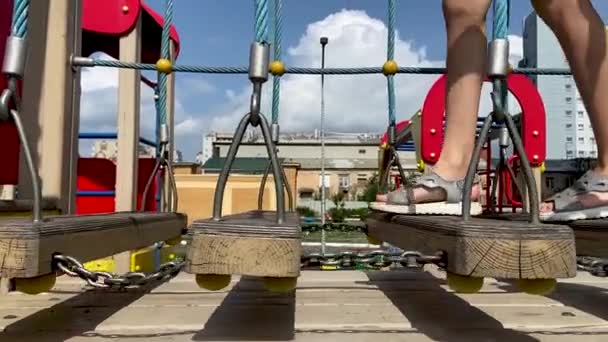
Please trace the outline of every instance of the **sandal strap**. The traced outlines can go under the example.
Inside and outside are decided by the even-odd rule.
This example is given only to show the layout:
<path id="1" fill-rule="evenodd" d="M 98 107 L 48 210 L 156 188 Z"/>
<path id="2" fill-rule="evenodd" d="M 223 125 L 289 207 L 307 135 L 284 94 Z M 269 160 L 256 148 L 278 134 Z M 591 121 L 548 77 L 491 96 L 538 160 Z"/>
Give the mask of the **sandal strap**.
<path id="1" fill-rule="evenodd" d="M 428 174 L 420 177 L 411 188 L 406 189 L 405 187 L 396 191 L 390 192 L 387 196 L 387 204 L 396 204 L 407 205 L 411 204 L 409 193 L 413 188 L 422 187 L 428 189 L 434 189 L 439 188 L 445 191 L 446 195 L 446 203 L 460 203 L 462 200 L 465 180 L 463 179 L 452 181 L 448 181 L 443 178 L 433 171 Z M 476 174 L 474 178 L 473 185 L 479 184 L 479 176 Z"/>
<path id="2" fill-rule="evenodd" d="M 549 198 L 547 201 L 554 203 L 554 211 L 572 211 L 585 209 L 581 203 L 577 201 L 576 196 L 579 195 L 591 192 L 608 192 L 608 177 L 596 175 L 592 170 L 589 170 L 573 184 L 569 187 Z"/>

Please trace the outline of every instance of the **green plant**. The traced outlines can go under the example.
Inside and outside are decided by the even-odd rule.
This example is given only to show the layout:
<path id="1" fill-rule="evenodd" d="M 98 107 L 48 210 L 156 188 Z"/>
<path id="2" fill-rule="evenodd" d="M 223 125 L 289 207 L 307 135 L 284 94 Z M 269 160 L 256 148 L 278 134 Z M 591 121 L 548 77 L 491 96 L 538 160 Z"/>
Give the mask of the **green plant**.
<path id="1" fill-rule="evenodd" d="M 379 191 L 379 177 L 377 173 L 375 173 L 369 180 L 366 185 L 363 193 L 359 198 L 359 200 L 367 202 L 374 202 L 376 198 L 376 196 Z"/>
<path id="2" fill-rule="evenodd" d="M 306 217 L 317 217 L 318 215 L 314 210 L 308 207 L 297 207 L 296 210 L 299 216 Z"/>

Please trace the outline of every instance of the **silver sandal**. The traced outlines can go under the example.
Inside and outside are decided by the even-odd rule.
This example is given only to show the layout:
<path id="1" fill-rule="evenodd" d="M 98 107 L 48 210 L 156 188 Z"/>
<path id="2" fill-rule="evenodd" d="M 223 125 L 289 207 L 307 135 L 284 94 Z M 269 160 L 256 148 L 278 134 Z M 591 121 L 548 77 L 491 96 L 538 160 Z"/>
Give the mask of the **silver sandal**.
<path id="1" fill-rule="evenodd" d="M 592 192 L 608 192 L 608 177 L 596 175 L 592 170 L 588 170 L 582 177 L 577 180 L 574 184 L 544 201 L 546 203 L 552 202 L 554 206 L 554 211 L 540 214 L 540 218 L 545 221 L 571 221 L 589 219 L 596 219 L 608 217 L 608 205 L 603 205 L 590 208 L 584 206 L 576 197 L 582 195 Z"/>
<path id="2" fill-rule="evenodd" d="M 387 212 L 401 214 L 434 215 L 455 215 L 457 216 L 462 214 L 462 194 L 464 190 L 464 179 L 453 181 L 448 181 L 432 171 L 430 173 L 419 178 L 413 186 L 401 189 L 388 193 L 386 203 L 382 202 L 375 202 L 370 204 L 371 209 Z M 433 202 L 411 203 L 412 193 L 414 187 L 423 187 L 429 190 L 439 188 L 445 192 L 447 198 L 443 201 Z M 482 213 L 482 208 L 480 203 L 476 201 L 472 201 L 471 206 L 471 215 L 478 215 Z M 476 174 L 473 184 L 479 184 L 479 178 Z"/>

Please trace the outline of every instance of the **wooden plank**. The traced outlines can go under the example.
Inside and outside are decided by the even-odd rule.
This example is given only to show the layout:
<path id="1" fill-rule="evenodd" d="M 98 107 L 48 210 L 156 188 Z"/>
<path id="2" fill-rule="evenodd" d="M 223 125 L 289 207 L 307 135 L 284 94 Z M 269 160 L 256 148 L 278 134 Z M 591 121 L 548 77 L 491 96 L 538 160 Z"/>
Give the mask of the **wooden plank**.
<path id="1" fill-rule="evenodd" d="M 252 276 L 283 277 L 297 277 L 300 273 L 300 261 L 302 253 L 301 234 L 297 214 L 288 212 L 285 224 L 278 225 L 275 220 L 275 213 L 270 211 L 252 211 L 242 214 L 225 216 L 218 222 L 211 219 L 194 221 L 192 225 L 193 234 L 190 248 L 187 257 L 186 271 L 195 274 L 235 274 Z"/>
<path id="2" fill-rule="evenodd" d="M 368 233 L 372 236 L 407 250 L 416 250 L 426 254 L 432 254 L 440 250 L 447 253 L 447 270 L 453 273 L 480 277 L 519 278 L 535 279 L 542 278 L 568 278 L 576 275 L 576 260 L 574 238 L 572 230 L 565 226 L 545 225 L 533 225 L 522 221 L 511 222 L 500 220 L 475 218 L 465 223 L 460 217 L 448 216 L 429 216 L 397 215 L 382 213 L 373 213 L 367 221 Z"/>
<path id="3" fill-rule="evenodd" d="M 568 225 L 575 231 L 577 255 L 581 255 L 608 258 L 608 219 L 598 219 L 596 220 L 584 220 L 569 222 Z"/>
<path id="4" fill-rule="evenodd" d="M 0 277 L 15 278 L 28 278 L 51 273 L 52 255 L 58 253 L 74 257 L 81 262 L 85 262 L 125 251 L 146 247 L 156 242 L 174 238 L 182 234 L 186 227 L 186 218 L 184 214 L 170 213 L 152 213 L 124 212 L 112 214 L 50 217 L 37 225 L 28 220 L 0 220 Z"/>
<path id="5" fill-rule="evenodd" d="M 75 205 L 76 173 L 76 161 L 78 157 L 78 135 L 79 123 L 78 108 L 80 100 L 79 73 L 73 72 L 69 62 L 71 55 L 80 55 L 80 17 L 77 12 L 77 1 L 35 1 L 30 4 L 28 27 L 28 51 L 23 85 L 22 120 L 41 182 L 42 197 L 56 201 L 58 207 L 64 213 L 74 212 Z M 19 173 L 19 198 L 32 199 L 31 178 L 23 156 L 20 159 Z"/>
<path id="6" fill-rule="evenodd" d="M 576 251 L 577 255 L 599 257 L 608 257 L 608 219 L 592 219 L 588 220 L 582 220 L 567 222 L 552 222 L 556 225 L 562 225 L 570 227 L 574 232 L 575 237 Z M 526 214 L 516 213 L 505 213 L 505 214 L 486 216 L 489 218 L 513 221 L 525 221 L 527 218 Z"/>
<path id="7" fill-rule="evenodd" d="M 140 121 L 141 71 L 136 69 L 119 69 L 118 95 L 117 135 L 116 186 L 115 205 L 116 211 L 130 211 L 137 210 L 138 206 L 136 202 L 137 196 L 139 147 Z M 119 60 L 127 62 L 139 62 L 141 51 L 141 28 L 142 22 L 140 16 L 130 34 L 120 38 L 119 45 Z M 114 257 L 118 273 L 124 273 L 130 270 L 130 251 L 126 251 Z"/>

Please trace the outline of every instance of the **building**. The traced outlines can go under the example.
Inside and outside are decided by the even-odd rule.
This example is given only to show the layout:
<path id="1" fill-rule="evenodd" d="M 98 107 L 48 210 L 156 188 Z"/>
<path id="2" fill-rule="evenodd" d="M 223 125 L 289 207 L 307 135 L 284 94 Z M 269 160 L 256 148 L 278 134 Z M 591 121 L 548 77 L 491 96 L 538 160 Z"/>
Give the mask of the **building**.
<path id="1" fill-rule="evenodd" d="M 362 194 L 370 179 L 378 172 L 379 134 L 362 133 L 358 134 L 352 134 L 326 133 L 325 142 L 325 173 L 324 182 L 321 176 L 321 143 L 319 131 L 308 133 L 299 133 L 281 134 L 278 149 L 278 156 L 282 163 L 297 164 L 299 168 L 297 177 L 296 196 L 298 200 L 319 199 L 322 185 L 326 186 L 328 198 L 337 193 L 345 194 L 347 200 L 355 200 Z M 250 135 L 248 141 L 242 143 L 238 153 L 238 157 L 233 167 L 234 173 L 252 174 L 263 173 L 268 162 L 266 148 L 261 137 Z M 203 167 L 203 173 L 211 173 L 218 172 L 223 164 L 232 140 L 231 137 L 221 139 L 217 137 L 227 137 L 223 134 L 206 135 L 205 141 L 214 140 L 208 150 L 212 151 L 212 157 L 207 159 Z M 414 152 L 400 152 L 402 163 L 405 169 L 412 170 L 417 169 Z"/>
<path id="2" fill-rule="evenodd" d="M 117 154 L 117 140 L 96 140 L 93 145 L 92 157 L 97 158 L 103 158 L 112 160 L 116 162 Z M 144 157 L 154 158 L 156 153 L 155 148 L 147 145 L 139 144 L 139 157 Z"/>
<path id="3" fill-rule="evenodd" d="M 547 113 L 547 130 L 548 134 L 547 159 L 597 158 L 597 150 L 594 136 L 587 113 L 584 107 L 576 86 L 571 76 L 549 76 L 535 75 L 530 77 L 537 87 L 543 98 Z M 523 39 L 524 59 L 520 64 L 521 66 L 539 68 L 570 68 L 568 63 L 561 47 L 552 31 L 548 27 L 536 14 L 532 13 L 524 19 Z"/>

